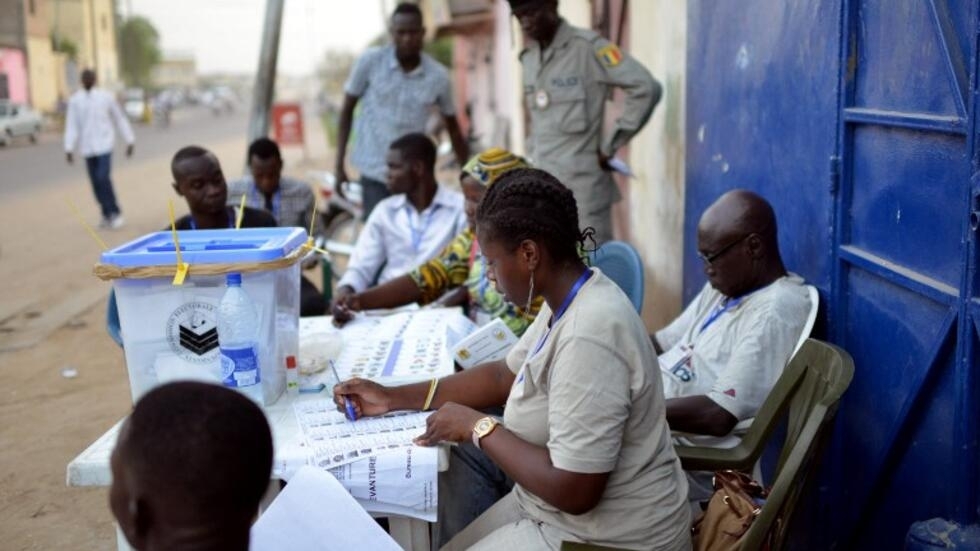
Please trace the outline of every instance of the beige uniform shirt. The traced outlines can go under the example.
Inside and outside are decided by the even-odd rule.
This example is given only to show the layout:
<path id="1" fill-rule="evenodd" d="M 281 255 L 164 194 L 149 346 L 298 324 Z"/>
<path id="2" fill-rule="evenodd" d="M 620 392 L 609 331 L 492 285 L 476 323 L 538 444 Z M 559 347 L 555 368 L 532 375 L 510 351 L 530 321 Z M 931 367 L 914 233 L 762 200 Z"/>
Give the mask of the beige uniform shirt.
<path id="1" fill-rule="evenodd" d="M 570 515 L 555 508 L 517 484 L 513 491 L 524 513 L 531 519 L 552 525 L 582 540 L 609 546 L 642 549 L 687 549 L 690 545 L 690 512 L 686 501 L 687 483 L 671 442 L 656 356 L 644 326 L 629 301 L 617 285 L 593 267 L 593 274 L 552 329 L 537 354 L 531 354 L 546 331 L 552 312 L 546 305 L 507 358 L 508 367 L 517 374 L 504 414 L 504 425 L 524 440 L 548 449 L 554 467 L 578 473 L 611 473 L 601 501 L 594 509 L 582 515 Z"/>
<path id="2" fill-rule="evenodd" d="M 611 156 L 644 126 L 661 96 L 661 87 L 644 66 L 593 31 L 574 27 L 562 20 L 551 44 L 543 51 L 535 41 L 520 54 L 522 64 L 525 102 L 530 114 L 529 155 L 536 166 L 553 174 L 574 192 L 581 215 L 606 209 L 620 197 L 610 174 L 598 165 L 598 152 Z M 620 88 L 625 92 L 625 103 L 622 116 L 616 120 L 609 135 L 602 139 L 604 106 L 613 86 Z"/>

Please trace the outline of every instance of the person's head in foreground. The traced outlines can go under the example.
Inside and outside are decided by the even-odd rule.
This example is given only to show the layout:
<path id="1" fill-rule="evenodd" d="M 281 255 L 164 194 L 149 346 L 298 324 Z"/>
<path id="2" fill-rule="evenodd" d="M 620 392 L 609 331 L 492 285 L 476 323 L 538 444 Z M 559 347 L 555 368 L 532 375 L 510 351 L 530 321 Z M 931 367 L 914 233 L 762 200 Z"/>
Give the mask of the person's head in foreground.
<path id="1" fill-rule="evenodd" d="M 730 297 L 738 297 L 762 287 L 787 274 L 778 247 L 776 218 L 771 205 L 763 198 L 751 191 L 736 189 L 724 194 L 705 210 L 700 219 L 697 229 L 698 256 L 702 259 L 705 273 L 711 285 L 719 292 Z"/>
<path id="2" fill-rule="evenodd" d="M 248 149 L 248 157 L 247 162 L 257 188 L 264 194 L 272 196 L 279 188 L 283 163 L 280 150 L 276 142 L 268 138 L 263 137 L 257 139 L 251 143 Z"/>
<path id="3" fill-rule="evenodd" d="M 436 155 L 435 145 L 429 137 L 420 133 L 409 133 L 391 142 L 386 158 L 387 169 L 387 185 L 392 195 L 403 194 L 410 194 L 427 184 L 435 185 L 434 170 Z"/>
<path id="4" fill-rule="evenodd" d="M 535 295 L 535 281 L 539 281 L 538 291 L 549 304 L 559 304 L 562 297 L 551 297 L 539 283 L 545 281 L 555 283 L 571 277 L 572 281 L 585 269 L 577 249 L 591 230 L 579 231 L 576 201 L 572 192 L 549 173 L 539 169 L 525 168 L 512 170 L 501 176 L 486 193 L 479 205 L 476 216 L 476 232 L 487 264 L 488 276 L 495 284 L 499 292 L 514 304 L 527 305 Z"/>
<path id="5" fill-rule="evenodd" d="M 520 168 L 529 168 L 528 163 L 521 157 L 501 148 L 492 147 L 471 158 L 462 169 L 460 176 L 461 190 L 465 199 L 464 208 L 470 228 L 475 227 L 476 210 L 486 191 L 498 178 L 508 171 Z"/>
<path id="6" fill-rule="evenodd" d="M 198 216 L 219 215 L 224 217 L 228 188 L 219 161 L 213 153 L 201 147 L 193 145 L 180 149 L 174 156 L 171 163 L 171 169 L 174 180 L 173 187 L 177 194 L 185 199 L 192 214 Z"/>
<path id="7" fill-rule="evenodd" d="M 188 549 L 248 550 L 250 526 L 269 481 L 273 456 L 271 432 L 264 414 L 258 406 L 242 394 L 217 385 L 197 382 L 175 382 L 158 387 L 141 398 L 122 427 L 110 462 L 113 480 L 109 496 L 110 508 L 127 540 L 136 549 L 142 551 Z"/>

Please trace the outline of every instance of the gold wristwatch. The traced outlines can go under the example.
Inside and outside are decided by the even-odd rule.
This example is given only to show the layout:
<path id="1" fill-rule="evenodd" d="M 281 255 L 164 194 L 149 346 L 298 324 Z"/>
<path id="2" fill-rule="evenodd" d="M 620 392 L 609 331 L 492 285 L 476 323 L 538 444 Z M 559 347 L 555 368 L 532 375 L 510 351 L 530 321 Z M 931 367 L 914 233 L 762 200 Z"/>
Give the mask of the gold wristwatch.
<path id="1" fill-rule="evenodd" d="M 478 420 L 474 426 L 472 432 L 472 440 L 475 446 L 480 450 L 480 440 L 491 433 L 500 423 L 495 417 L 487 416 Z"/>

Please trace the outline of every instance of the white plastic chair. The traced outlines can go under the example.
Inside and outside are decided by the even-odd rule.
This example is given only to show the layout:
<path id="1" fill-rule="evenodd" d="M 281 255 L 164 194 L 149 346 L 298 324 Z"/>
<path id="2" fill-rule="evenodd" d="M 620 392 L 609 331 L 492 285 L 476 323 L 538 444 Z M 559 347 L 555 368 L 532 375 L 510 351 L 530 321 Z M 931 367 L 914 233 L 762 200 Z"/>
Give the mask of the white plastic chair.
<path id="1" fill-rule="evenodd" d="M 817 289 L 811 285 L 805 285 L 807 290 L 811 305 L 810 311 L 801 332 L 800 336 L 791 356 L 787 362 L 787 365 L 797 353 L 810 336 L 819 310 L 819 294 Z M 754 417 L 739 422 L 732 431 L 735 434 L 743 434 L 754 421 Z"/>

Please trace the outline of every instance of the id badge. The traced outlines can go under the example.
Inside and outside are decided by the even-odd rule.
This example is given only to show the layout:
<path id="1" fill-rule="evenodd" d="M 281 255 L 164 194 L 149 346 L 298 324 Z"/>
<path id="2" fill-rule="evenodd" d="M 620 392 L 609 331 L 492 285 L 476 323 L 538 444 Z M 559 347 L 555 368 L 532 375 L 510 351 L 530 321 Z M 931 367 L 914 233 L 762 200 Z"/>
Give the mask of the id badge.
<path id="1" fill-rule="evenodd" d="M 510 396 L 519 399 L 524 397 L 526 393 L 526 388 L 527 382 L 525 379 L 528 373 L 528 368 L 526 360 L 520 368 L 510 391 Z"/>
<path id="2" fill-rule="evenodd" d="M 683 383 L 688 383 L 694 380 L 695 376 L 691 365 L 691 361 L 693 354 L 693 346 L 684 343 L 680 343 L 658 356 L 658 360 L 660 368 L 663 372 Z"/>

